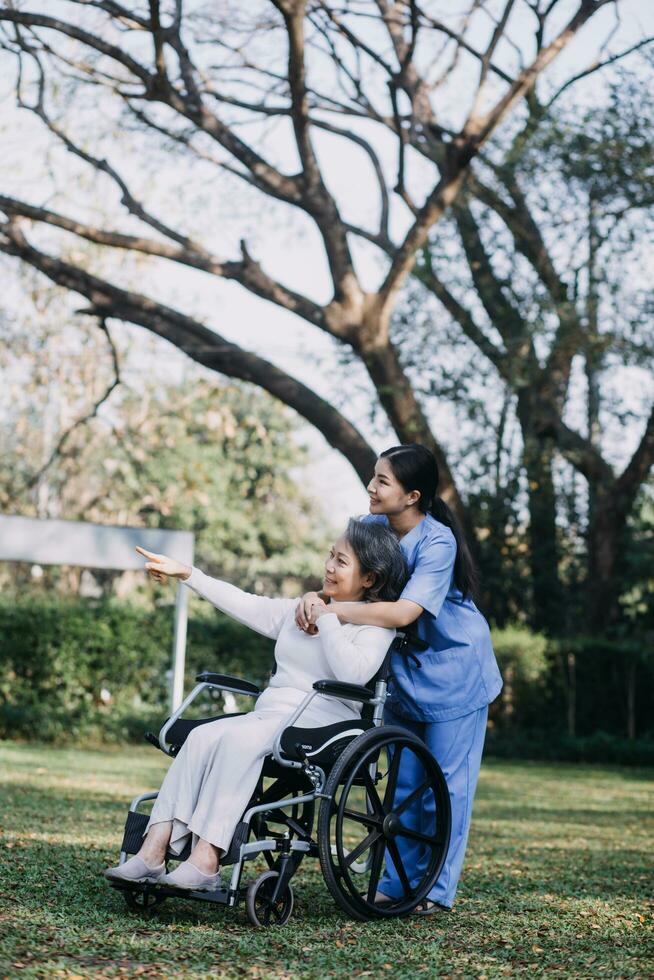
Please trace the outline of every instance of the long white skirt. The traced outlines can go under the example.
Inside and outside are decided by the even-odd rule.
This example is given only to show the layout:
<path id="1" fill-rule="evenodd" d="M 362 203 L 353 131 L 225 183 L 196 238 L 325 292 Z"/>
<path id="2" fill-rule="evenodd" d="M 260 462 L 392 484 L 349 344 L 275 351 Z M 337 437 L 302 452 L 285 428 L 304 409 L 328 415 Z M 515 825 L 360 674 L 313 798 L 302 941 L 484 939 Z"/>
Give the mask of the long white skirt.
<path id="1" fill-rule="evenodd" d="M 228 850 L 237 824 L 243 815 L 255 789 L 262 769 L 264 757 L 270 754 L 277 732 L 306 694 L 295 689 L 269 687 L 258 699 L 252 712 L 199 726 L 193 729 L 167 772 L 152 810 L 146 831 L 154 824 L 172 821 L 173 826 L 169 849 L 174 855 L 182 852 L 190 834 L 209 842 L 224 852 Z M 340 702 L 317 697 L 295 723 L 304 728 L 328 725 L 348 717 L 358 717 Z"/>

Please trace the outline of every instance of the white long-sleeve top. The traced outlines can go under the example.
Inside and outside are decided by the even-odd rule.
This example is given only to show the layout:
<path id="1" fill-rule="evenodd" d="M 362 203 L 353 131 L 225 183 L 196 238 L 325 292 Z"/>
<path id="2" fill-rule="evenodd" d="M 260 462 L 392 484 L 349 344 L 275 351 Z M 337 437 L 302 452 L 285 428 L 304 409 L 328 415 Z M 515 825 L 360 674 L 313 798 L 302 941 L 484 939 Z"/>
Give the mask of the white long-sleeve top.
<path id="1" fill-rule="evenodd" d="M 358 684 L 366 684 L 378 670 L 395 635 L 395 630 L 371 626 L 341 624 L 335 614 L 324 614 L 319 618 L 319 634 L 310 637 L 295 625 L 296 599 L 270 598 L 247 593 L 230 584 L 206 575 L 194 567 L 185 584 L 227 615 L 264 636 L 276 640 L 275 649 L 276 670 L 263 697 L 267 703 L 276 689 L 285 689 L 285 695 L 297 691 L 297 703 L 312 690 L 315 680 L 330 679 Z M 359 714 L 360 706 L 319 698 L 329 702 L 329 714 L 337 720 Z"/>

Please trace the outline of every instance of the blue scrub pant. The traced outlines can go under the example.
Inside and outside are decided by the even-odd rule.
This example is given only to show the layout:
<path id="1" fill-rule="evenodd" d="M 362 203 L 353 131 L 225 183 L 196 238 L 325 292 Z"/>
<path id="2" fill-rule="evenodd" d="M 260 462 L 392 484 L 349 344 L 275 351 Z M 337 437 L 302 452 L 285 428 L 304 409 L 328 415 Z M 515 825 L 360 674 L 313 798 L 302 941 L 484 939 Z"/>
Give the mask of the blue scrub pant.
<path id="1" fill-rule="evenodd" d="M 453 904 L 465 854 L 474 798 L 483 749 L 489 707 L 485 706 L 453 721 L 425 722 L 408 719 L 395 715 L 387 706 L 384 718 L 385 724 L 403 727 L 416 734 L 424 741 L 442 769 L 448 787 L 451 805 L 452 824 L 449 848 L 444 865 L 437 881 L 428 896 L 429 900 L 450 908 Z M 427 790 L 424 798 L 420 798 L 402 814 L 402 823 L 409 828 L 432 835 L 435 827 L 433 797 Z M 412 886 L 420 880 L 427 863 L 427 852 L 422 844 L 397 836 L 396 840 L 405 869 Z M 424 778 L 424 771 L 413 755 L 405 752 L 402 759 L 394 803 L 398 806 Z M 378 889 L 392 898 L 402 897 L 404 891 L 391 858 L 387 851 L 385 869 Z"/>

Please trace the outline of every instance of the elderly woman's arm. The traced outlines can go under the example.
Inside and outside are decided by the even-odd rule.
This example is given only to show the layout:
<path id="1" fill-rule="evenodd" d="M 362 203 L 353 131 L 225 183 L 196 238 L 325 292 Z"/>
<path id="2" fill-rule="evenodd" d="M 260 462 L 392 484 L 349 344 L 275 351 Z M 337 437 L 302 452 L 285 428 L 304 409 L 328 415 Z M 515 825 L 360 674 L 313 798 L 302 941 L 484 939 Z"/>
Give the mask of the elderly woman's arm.
<path id="1" fill-rule="evenodd" d="M 188 566 L 171 557 L 150 552 L 138 546 L 136 551 L 149 560 L 144 567 L 155 581 L 163 582 L 168 578 L 178 579 L 202 597 L 208 600 L 218 609 L 244 625 L 263 635 L 273 639 L 277 638 L 286 615 L 294 608 L 296 600 L 263 597 L 247 593 L 224 581 L 210 577 L 196 568 Z"/>
<path id="2" fill-rule="evenodd" d="M 295 606 L 297 599 L 272 598 L 250 594 L 224 581 L 210 577 L 194 567 L 189 577 L 184 583 L 186 585 L 221 611 L 242 624 L 269 638 L 276 639 L 286 616 Z"/>

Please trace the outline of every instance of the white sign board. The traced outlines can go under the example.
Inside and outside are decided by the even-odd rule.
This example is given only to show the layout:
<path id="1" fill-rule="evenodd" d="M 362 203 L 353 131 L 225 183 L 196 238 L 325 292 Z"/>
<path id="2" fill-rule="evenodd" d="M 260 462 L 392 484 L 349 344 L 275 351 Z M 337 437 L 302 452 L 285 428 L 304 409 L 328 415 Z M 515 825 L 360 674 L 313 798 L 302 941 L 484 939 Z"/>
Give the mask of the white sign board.
<path id="1" fill-rule="evenodd" d="M 82 566 L 86 568 L 97 568 L 126 570 L 144 568 L 144 559 L 134 551 L 137 544 L 151 551 L 168 554 L 187 564 L 193 563 L 194 537 L 192 532 L 104 525 L 62 520 L 42 520 L 24 517 L 0 515 L 0 560 L 17 561 L 28 561 L 33 563 Z"/>

